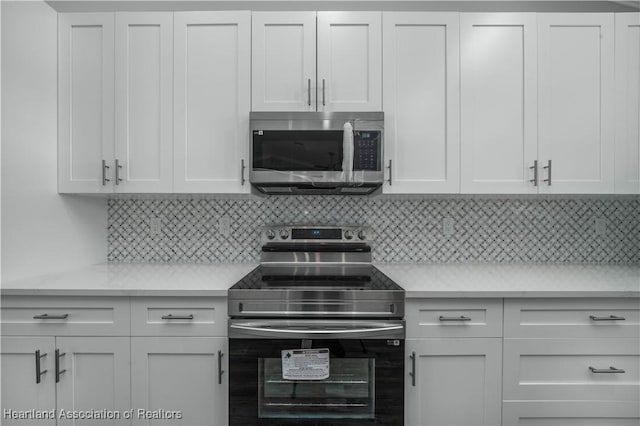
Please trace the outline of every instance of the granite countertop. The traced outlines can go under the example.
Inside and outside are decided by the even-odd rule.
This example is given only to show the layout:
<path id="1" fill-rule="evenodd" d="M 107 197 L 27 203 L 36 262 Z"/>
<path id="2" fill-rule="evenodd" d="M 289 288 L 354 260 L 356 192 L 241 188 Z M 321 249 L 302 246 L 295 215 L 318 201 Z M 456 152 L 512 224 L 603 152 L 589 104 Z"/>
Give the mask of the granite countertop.
<path id="1" fill-rule="evenodd" d="M 405 289 L 407 298 L 439 297 L 640 297 L 640 265 L 550 264 L 376 264 L 378 268 Z M 83 296 L 209 296 L 226 297 L 228 288 L 258 265 L 257 263 L 179 264 L 120 263 L 116 264 L 100 264 L 77 270 L 2 283 L 0 291 L 2 295 Z"/>

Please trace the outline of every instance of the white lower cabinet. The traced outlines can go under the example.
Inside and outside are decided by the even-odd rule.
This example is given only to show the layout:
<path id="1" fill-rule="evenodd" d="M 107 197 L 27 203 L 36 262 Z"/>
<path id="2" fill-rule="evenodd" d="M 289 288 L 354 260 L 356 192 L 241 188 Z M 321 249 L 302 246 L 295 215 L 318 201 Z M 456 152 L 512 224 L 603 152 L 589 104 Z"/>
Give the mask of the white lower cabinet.
<path id="1" fill-rule="evenodd" d="M 148 425 L 222 426 L 228 423 L 228 392 L 227 377 L 226 338 L 192 337 L 133 337 L 131 357 L 132 387 L 132 405 L 136 410 L 133 424 Z"/>
<path id="2" fill-rule="evenodd" d="M 405 397 L 406 401 L 405 424 L 416 426 L 455 426 L 500 425 L 501 419 L 501 338 L 471 338 L 467 339 L 408 339 L 406 347 L 409 354 L 408 371 L 405 382 Z"/>
<path id="3" fill-rule="evenodd" d="M 2 424 L 33 425 L 70 425 L 79 423 L 85 425 L 127 425 L 132 423 L 123 416 L 130 408 L 129 355 L 129 337 L 2 337 Z"/>

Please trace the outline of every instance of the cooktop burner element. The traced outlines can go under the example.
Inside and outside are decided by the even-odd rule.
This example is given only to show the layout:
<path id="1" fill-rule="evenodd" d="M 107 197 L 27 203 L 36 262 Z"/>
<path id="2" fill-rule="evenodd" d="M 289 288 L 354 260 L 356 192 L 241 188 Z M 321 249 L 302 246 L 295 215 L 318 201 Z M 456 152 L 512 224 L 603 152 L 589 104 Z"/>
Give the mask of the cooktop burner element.
<path id="1" fill-rule="evenodd" d="M 369 231 L 366 227 L 325 227 L 269 226 L 262 230 L 262 245 L 261 264 L 229 289 L 229 316 L 239 318 L 389 318 L 404 318 L 404 290 L 371 264 L 371 245 L 368 239 Z"/>

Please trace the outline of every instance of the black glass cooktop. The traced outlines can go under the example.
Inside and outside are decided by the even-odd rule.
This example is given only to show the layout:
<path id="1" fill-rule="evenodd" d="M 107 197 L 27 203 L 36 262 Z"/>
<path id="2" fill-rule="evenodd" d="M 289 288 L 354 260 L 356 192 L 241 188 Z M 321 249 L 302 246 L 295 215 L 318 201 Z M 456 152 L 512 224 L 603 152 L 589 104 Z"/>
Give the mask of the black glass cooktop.
<path id="1" fill-rule="evenodd" d="M 261 265 L 250 272 L 238 282 L 229 289 L 232 290 L 264 290 L 311 289 L 318 290 L 322 289 L 341 290 L 366 290 L 397 291 L 403 289 L 374 266 L 370 265 L 358 266 L 328 266 L 312 267 L 308 266 L 300 267 L 265 266 Z"/>

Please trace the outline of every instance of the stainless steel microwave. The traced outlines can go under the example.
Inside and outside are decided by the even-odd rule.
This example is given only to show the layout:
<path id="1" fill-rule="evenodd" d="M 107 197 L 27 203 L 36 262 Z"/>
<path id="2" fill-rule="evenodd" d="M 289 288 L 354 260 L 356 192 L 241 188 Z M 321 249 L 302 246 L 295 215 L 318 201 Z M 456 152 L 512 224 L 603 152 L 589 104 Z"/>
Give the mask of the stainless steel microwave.
<path id="1" fill-rule="evenodd" d="M 383 140 L 384 116 L 382 112 L 253 112 L 250 116 L 251 140 L 250 155 L 250 183 L 264 194 L 370 194 L 381 187 L 384 179 Z"/>

